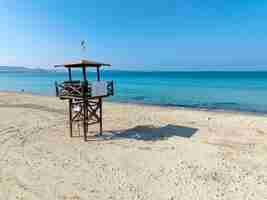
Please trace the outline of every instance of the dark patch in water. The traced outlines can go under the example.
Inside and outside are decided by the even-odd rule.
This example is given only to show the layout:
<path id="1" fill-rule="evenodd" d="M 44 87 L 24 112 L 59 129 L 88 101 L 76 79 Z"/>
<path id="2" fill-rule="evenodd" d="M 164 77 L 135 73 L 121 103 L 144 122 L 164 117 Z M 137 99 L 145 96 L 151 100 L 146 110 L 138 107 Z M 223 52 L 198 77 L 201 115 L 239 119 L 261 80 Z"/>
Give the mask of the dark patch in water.
<path id="1" fill-rule="evenodd" d="M 215 103 L 210 103 L 198 104 L 195 106 L 203 108 L 216 109 L 240 109 L 241 107 L 241 105 L 237 103 L 231 102 L 213 102 Z"/>
<path id="2" fill-rule="evenodd" d="M 145 100 L 145 96 L 135 96 L 137 97 L 133 97 L 132 99 L 138 101 L 140 101 Z"/>

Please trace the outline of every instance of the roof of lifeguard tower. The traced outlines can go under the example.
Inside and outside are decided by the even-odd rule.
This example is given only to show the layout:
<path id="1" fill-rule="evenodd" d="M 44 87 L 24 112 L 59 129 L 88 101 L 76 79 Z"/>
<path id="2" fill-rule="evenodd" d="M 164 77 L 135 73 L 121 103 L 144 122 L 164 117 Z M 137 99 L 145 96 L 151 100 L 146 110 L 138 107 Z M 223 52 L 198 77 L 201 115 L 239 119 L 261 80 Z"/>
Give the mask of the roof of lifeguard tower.
<path id="1" fill-rule="evenodd" d="M 55 65 L 55 67 L 65 67 L 70 68 L 75 67 L 79 68 L 77 67 L 96 67 L 107 66 L 111 66 L 111 64 L 107 64 L 102 62 L 98 62 L 90 60 L 79 60 L 81 61 L 72 62 L 59 65 Z"/>

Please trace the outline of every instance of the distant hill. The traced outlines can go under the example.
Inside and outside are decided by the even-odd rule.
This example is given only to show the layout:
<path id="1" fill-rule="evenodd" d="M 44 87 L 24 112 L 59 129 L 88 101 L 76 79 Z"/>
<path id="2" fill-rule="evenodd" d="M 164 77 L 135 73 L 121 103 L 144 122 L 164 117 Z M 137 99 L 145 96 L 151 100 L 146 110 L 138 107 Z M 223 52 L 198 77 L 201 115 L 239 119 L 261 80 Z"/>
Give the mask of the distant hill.
<path id="1" fill-rule="evenodd" d="M 49 70 L 38 68 L 29 68 L 17 66 L 0 66 L 0 72 L 8 72 L 6 71 L 10 72 L 14 71 L 15 72 L 45 72 L 49 71 Z"/>

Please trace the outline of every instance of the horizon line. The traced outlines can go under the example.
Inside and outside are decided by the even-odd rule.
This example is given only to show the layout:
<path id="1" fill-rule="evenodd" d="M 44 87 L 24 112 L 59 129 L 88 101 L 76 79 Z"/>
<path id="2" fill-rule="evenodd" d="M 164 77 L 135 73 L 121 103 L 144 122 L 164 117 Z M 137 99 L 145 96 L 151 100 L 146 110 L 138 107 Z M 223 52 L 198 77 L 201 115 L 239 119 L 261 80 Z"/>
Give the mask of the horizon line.
<path id="1" fill-rule="evenodd" d="M 165 69 L 167 70 L 161 69 L 153 69 L 155 70 L 147 69 L 128 69 L 130 68 L 125 69 L 117 68 L 115 66 L 115 69 L 109 68 L 103 68 L 103 71 L 112 71 L 131 72 L 267 72 L 267 68 L 265 69 L 229 69 L 231 68 L 223 69 L 179 69 Z M 0 65 L 0 72 L 3 71 L 7 71 L 10 69 L 5 69 L 1 70 L 1 67 L 6 67 L 11 69 L 14 68 L 20 68 L 26 70 L 33 70 L 31 71 L 37 70 L 46 71 L 63 72 L 66 70 L 62 69 L 49 68 L 35 67 L 30 67 L 16 66 L 12 66 Z M 237 67 L 235 66 L 226 66 L 229 67 Z M 254 67 L 252 66 L 246 66 L 249 67 Z"/>

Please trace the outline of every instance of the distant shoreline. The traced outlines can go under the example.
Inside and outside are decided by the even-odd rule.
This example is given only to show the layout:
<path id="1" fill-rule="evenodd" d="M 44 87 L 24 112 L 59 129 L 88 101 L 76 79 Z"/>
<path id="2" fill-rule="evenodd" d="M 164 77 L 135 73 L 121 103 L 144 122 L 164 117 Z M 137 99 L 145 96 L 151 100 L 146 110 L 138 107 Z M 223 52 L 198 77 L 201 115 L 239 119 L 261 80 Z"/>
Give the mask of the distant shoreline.
<path id="1" fill-rule="evenodd" d="M 267 72 L 267 69 L 264 70 L 260 69 L 231 69 L 232 66 L 216 66 L 216 65 L 211 67 L 207 67 L 207 69 L 201 69 L 197 68 L 195 70 L 194 68 L 199 66 L 175 66 L 178 68 L 180 67 L 181 68 L 176 70 L 168 68 L 167 70 L 163 69 L 152 70 L 148 69 L 127 69 L 123 69 L 125 67 L 121 67 L 122 69 L 115 67 L 113 68 L 107 68 L 109 67 L 103 68 L 104 71 L 123 72 L 134 72 L 139 73 L 137 72 L 144 73 L 155 73 L 159 72 L 161 73 L 180 72 L 199 73 L 208 72 L 206 73 L 215 72 L 236 73 L 245 72 L 243 73 L 250 72 Z M 0 66 L 0 72 L 68 72 L 63 68 L 56 69 L 52 66 L 48 68 L 40 67 L 32 67 L 12 66 Z M 210 69 L 214 67 L 214 68 L 219 67 L 225 67 L 228 69 Z M 252 66 L 245 66 L 248 67 L 254 67 Z M 176 67 L 172 67 L 170 68 L 174 68 Z"/>
<path id="2" fill-rule="evenodd" d="M 257 112 L 231 109 L 226 109 L 206 108 L 187 105 L 171 105 L 157 104 L 140 102 L 128 101 L 129 102 L 123 101 L 111 100 L 105 97 L 104 102 L 119 104 L 132 105 L 138 106 L 155 107 L 170 109 L 184 110 L 195 111 L 200 111 L 216 113 L 237 114 L 245 115 L 260 116 L 266 116 L 267 118 L 267 112 Z M 53 95 L 49 95 L 33 93 L 28 91 L 23 92 L 21 91 L 16 91 L 0 90 L 0 96 L 2 93 L 11 94 L 23 94 L 35 96 L 57 98 L 57 97 Z"/>

